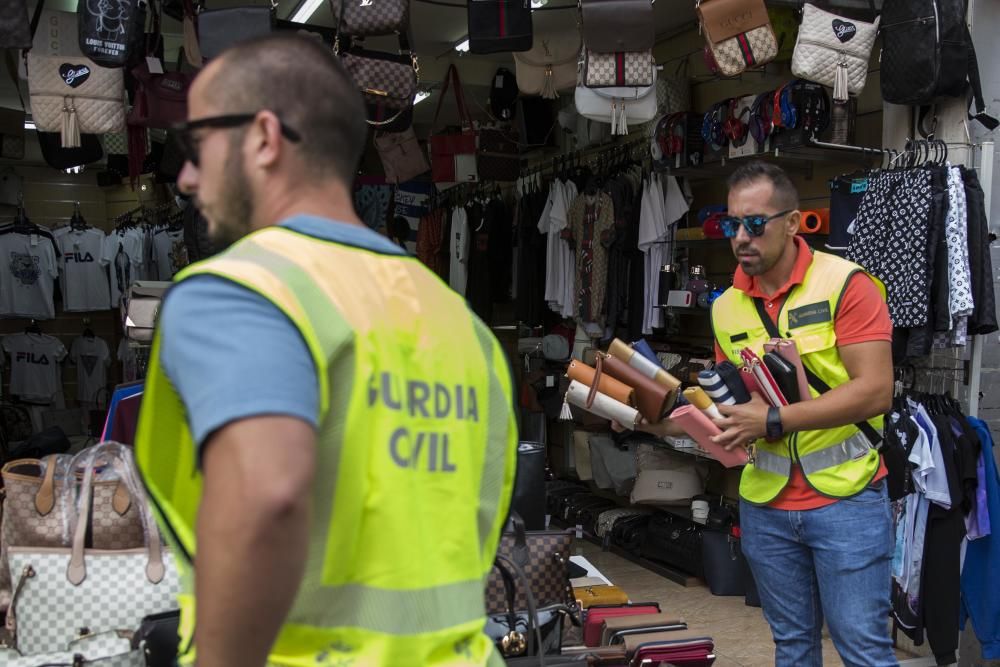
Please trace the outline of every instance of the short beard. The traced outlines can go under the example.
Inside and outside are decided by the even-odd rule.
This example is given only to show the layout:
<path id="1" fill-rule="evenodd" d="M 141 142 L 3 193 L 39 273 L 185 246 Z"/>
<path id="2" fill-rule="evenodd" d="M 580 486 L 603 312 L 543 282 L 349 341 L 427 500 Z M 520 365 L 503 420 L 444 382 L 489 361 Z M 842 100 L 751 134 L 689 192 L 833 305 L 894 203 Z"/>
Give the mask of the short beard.
<path id="1" fill-rule="evenodd" d="M 224 198 L 219 204 L 217 215 L 211 230 L 211 239 L 220 250 L 231 245 L 251 232 L 254 209 L 250 185 L 244 170 L 244 163 L 241 153 L 241 148 L 244 132 L 236 132 L 230 142 L 229 151 L 230 158 L 227 162 L 223 176 L 223 186 Z"/>

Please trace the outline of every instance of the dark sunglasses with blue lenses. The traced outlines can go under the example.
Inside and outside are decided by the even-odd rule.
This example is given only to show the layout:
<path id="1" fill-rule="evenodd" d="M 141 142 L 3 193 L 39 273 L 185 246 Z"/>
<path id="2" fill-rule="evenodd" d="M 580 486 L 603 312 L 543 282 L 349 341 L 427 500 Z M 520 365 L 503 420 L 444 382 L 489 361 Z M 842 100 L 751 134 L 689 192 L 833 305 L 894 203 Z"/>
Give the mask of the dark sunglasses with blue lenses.
<path id="1" fill-rule="evenodd" d="M 769 216 L 759 215 L 746 216 L 741 218 L 727 215 L 720 218 L 719 223 L 725 238 L 731 239 L 736 237 L 741 225 L 751 237 L 756 237 L 761 236 L 764 232 L 766 224 L 771 221 L 785 216 L 793 212 L 795 209 L 790 209 Z"/>

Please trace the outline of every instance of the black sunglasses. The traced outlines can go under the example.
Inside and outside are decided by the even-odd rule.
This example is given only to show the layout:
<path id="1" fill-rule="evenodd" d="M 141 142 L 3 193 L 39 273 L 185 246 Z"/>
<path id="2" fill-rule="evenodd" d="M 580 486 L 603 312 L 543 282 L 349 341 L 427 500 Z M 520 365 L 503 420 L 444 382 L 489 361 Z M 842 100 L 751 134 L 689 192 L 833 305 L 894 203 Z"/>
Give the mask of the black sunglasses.
<path id="1" fill-rule="evenodd" d="M 180 123 L 173 126 L 174 134 L 179 149 L 185 161 L 191 162 L 195 167 L 199 167 L 199 142 L 193 133 L 195 130 L 207 128 L 222 129 L 231 129 L 248 124 L 256 118 L 257 113 L 246 113 L 242 114 L 233 114 L 210 117 Z M 301 141 L 301 135 L 295 130 L 280 121 L 281 134 L 290 141 L 296 143 Z"/>
<path id="2" fill-rule="evenodd" d="M 741 225 L 745 228 L 748 234 L 752 237 L 757 237 L 762 235 L 768 222 L 787 215 L 795 211 L 790 209 L 769 216 L 759 215 L 746 216 L 741 218 L 727 215 L 719 218 L 719 223 L 725 238 L 730 239 L 735 238 L 739 231 Z"/>

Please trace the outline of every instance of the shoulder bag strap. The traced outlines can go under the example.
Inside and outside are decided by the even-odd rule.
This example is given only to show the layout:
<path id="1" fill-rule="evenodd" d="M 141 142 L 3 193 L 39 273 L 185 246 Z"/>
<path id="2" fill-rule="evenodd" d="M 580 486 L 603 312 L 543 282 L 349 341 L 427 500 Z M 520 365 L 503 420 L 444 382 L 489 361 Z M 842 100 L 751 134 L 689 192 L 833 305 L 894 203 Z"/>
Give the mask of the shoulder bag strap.
<path id="1" fill-rule="evenodd" d="M 779 330 L 768 314 L 763 299 L 755 297 L 753 301 L 761 321 L 770 336 L 777 338 L 782 338 Z M 821 394 L 830 391 L 831 387 L 809 369 L 804 360 L 801 361 L 808 382 L 811 387 Z M 876 447 L 882 442 L 883 438 L 866 420 L 854 424 L 868 439 Z"/>
<path id="2" fill-rule="evenodd" d="M 968 113 L 969 119 L 978 121 L 987 129 L 991 131 L 1000 126 L 1000 121 L 985 113 L 986 106 L 983 94 L 978 62 L 972 36 L 967 25 L 963 21 L 968 49 L 967 54 L 968 78 L 972 94 L 972 101 L 975 105 L 976 114 Z"/>

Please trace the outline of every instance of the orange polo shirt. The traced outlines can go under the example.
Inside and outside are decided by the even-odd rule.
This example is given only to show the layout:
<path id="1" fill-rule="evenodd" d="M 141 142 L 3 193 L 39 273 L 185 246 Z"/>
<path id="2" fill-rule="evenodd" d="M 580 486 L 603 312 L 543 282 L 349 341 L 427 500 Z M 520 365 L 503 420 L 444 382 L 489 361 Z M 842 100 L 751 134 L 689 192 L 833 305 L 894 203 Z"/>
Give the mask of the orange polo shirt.
<path id="1" fill-rule="evenodd" d="M 851 277 L 835 316 L 834 324 L 838 347 L 870 341 L 892 341 L 892 326 L 887 306 L 874 282 L 864 274 L 857 274 Z M 761 291 L 756 277 L 746 275 L 741 267 L 737 266 L 733 282 L 734 287 L 752 298 L 760 297 L 764 300 L 768 313 L 776 324 L 779 312 L 792 287 L 802 283 L 813 258 L 808 245 L 801 237 L 795 238 L 798 255 L 789 280 L 773 294 L 767 295 Z M 793 463 L 791 476 L 788 484 L 770 505 L 778 509 L 793 511 L 814 509 L 835 503 L 836 499 L 823 496 L 810 487 L 798 465 Z M 887 473 L 884 462 L 881 462 L 874 481 L 884 478 Z M 720 362 L 727 359 L 716 341 L 715 346 L 716 360 Z"/>

